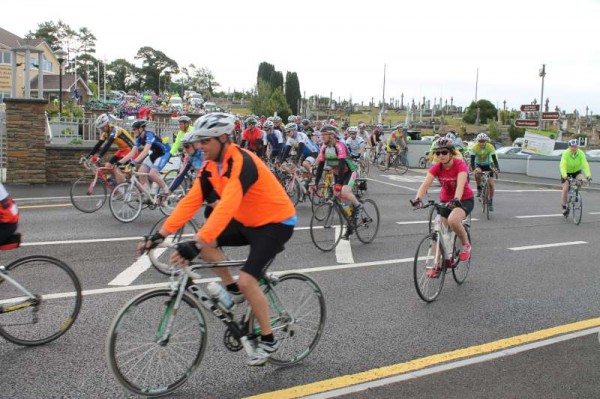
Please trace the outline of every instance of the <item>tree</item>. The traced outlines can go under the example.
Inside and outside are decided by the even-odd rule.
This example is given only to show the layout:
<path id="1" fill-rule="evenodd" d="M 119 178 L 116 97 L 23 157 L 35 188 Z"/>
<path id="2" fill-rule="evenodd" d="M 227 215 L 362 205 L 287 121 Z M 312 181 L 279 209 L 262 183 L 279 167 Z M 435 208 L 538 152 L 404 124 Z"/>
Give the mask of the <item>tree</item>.
<path id="1" fill-rule="evenodd" d="M 79 75 L 87 82 L 89 77 L 89 71 L 93 65 L 97 63 L 97 59 L 93 56 L 96 52 L 96 37 L 86 27 L 82 27 L 76 35 L 79 45 L 74 49 L 77 53 L 77 65 L 75 66 Z"/>
<path id="2" fill-rule="evenodd" d="M 107 75 L 107 84 L 111 87 L 128 91 L 131 89 L 140 90 L 140 81 L 137 75 L 139 74 L 137 67 L 133 64 L 124 59 L 117 59 L 109 64 L 106 68 L 113 73 Z"/>
<path id="3" fill-rule="evenodd" d="M 164 72 L 167 82 L 171 80 L 172 75 L 179 73 L 179 67 L 176 61 L 166 56 L 162 51 L 156 50 L 148 46 L 146 46 L 139 49 L 134 59 L 142 60 L 142 65 L 139 71 L 139 77 L 141 82 L 140 89 L 154 89 L 157 93 L 160 91 L 159 84 L 161 74 Z"/>
<path id="4" fill-rule="evenodd" d="M 72 28 L 61 20 L 59 20 L 57 24 L 52 21 L 43 22 L 39 24 L 37 29 L 35 32 L 29 31 L 24 38 L 28 39 L 43 39 L 53 51 L 60 49 L 75 38 L 77 34 Z"/>
<path id="5" fill-rule="evenodd" d="M 256 115 L 272 115 L 276 112 L 282 119 L 286 120 L 289 115 L 291 115 L 291 110 L 280 87 L 273 89 L 271 88 L 269 83 L 263 80 L 260 80 L 256 87 L 255 94 L 250 97 L 249 104 L 249 108 L 252 113 Z"/>
<path id="6" fill-rule="evenodd" d="M 266 62 L 262 62 L 259 66 L 258 70 L 257 79 L 257 87 L 261 80 L 266 82 L 270 82 L 271 75 L 275 70 L 275 66 Z"/>
<path id="7" fill-rule="evenodd" d="M 283 91 L 284 84 L 284 80 L 282 72 L 278 71 L 273 71 L 270 76 L 269 81 L 269 83 L 272 89 L 273 89 L 280 87 Z"/>
<path id="8" fill-rule="evenodd" d="M 482 99 L 476 103 L 472 102 L 466 110 L 463 119 L 464 123 L 474 124 L 476 120 L 477 116 L 477 111 L 479 107 L 479 114 L 480 122 L 484 124 L 488 123 L 488 120 L 492 120 L 497 117 L 498 112 L 496 108 L 490 101 Z"/>
<path id="9" fill-rule="evenodd" d="M 299 102 L 302 97 L 301 95 L 299 81 L 296 72 L 286 72 L 285 93 L 285 97 L 294 115 L 298 115 L 300 111 L 298 107 Z"/>
<path id="10" fill-rule="evenodd" d="M 204 67 L 198 70 L 196 75 L 198 82 L 198 87 L 201 93 L 204 93 L 205 95 L 212 96 L 214 95 L 214 90 L 221 85 L 216 81 L 214 75 L 208 68 Z"/>

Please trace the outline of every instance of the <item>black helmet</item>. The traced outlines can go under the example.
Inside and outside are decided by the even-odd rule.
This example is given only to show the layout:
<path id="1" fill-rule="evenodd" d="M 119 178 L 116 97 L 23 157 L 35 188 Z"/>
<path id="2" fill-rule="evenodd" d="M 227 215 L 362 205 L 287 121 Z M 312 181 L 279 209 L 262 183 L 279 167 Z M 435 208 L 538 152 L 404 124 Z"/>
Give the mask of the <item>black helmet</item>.
<path id="1" fill-rule="evenodd" d="M 138 119 L 132 123 L 131 127 L 135 129 L 136 128 L 145 128 L 147 125 L 147 121 L 142 119 Z"/>

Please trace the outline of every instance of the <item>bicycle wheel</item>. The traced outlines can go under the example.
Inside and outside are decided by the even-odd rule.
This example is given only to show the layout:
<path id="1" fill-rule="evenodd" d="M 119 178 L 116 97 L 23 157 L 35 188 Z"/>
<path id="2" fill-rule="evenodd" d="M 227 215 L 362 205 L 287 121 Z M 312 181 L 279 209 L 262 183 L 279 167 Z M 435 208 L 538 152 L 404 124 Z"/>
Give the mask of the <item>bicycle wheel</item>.
<path id="1" fill-rule="evenodd" d="M 377 165 L 379 170 L 381 171 L 385 171 L 387 168 L 387 166 L 385 160 L 386 154 L 384 153 L 379 153 L 377 159 Z M 390 163 L 391 165 L 391 161 L 390 159 Z"/>
<path id="2" fill-rule="evenodd" d="M 377 160 L 377 155 L 375 150 L 374 149 L 370 149 L 368 155 L 368 159 L 369 163 L 375 164 Z"/>
<path id="3" fill-rule="evenodd" d="M 276 366 L 288 366 L 298 363 L 309 355 L 318 343 L 324 328 L 326 317 L 326 308 L 323 294 L 316 282 L 306 275 L 299 273 L 287 273 L 280 276 L 274 286 L 267 288 L 264 294 L 268 297 L 271 324 L 275 338 L 280 341 L 280 348 L 272 354 L 268 361 Z M 250 331 L 260 336 L 260 327 L 254 314 L 251 315 L 249 327 Z"/>
<path id="4" fill-rule="evenodd" d="M 194 297 L 188 292 L 184 293 L 178 309 L 174 309 L 175 296 L 171 295 L 171 289 L 155 289 L 141 294 L 131 300 L 116 316 L 110 328 L 106 343 L 106 354 L 109 368 L 121 385 L 135 394 L 153 397 L 168 394 L 183 384 L 192 374 L 201 362 L 206 346 L 207 336 L 205 319 Z M 170 328 L 169 336 L 163 336 L 165 328 Z"/>
<path id="5" fill-rule="evenodd" d="M 393 165 L 394 171 L 398 174 L 405 174 L 408 170 L 408 164 L 404 157 L 399 154 L 395 157 Z"/>
<path id="6" fill-rule="evenodd" d="M 426 302 L 433 302 L 441 292 L 444 282 L 446 269 L 444 264 L 445 254 L 442 245 L 438 245 L 436 237 L 437 233 L 427 235 L 423 238 L 418 247 L 414 260 L 413 275 L 415 287 L 418 294 L 421 299 Z"/>
<path id="7" fill-rule="evenodd" d="M 25 301 L 24 292 L 7 281 L 2 280 L 2 288 L 0 292 L 0 301 L 6 313 L 0 315 L 0 335 L 10 342 L 20 345 L 29 346 L 41 345 L 52 341 L 63 335 L 72 325 L 76 319 L 80 310 L 82 301 L 81 286 L 77 276 L 68 265 L 58 259 L 41 255 L 34 255 L 21 258 L 6 266 L 6 274 L 15 280 L 37 298 L 38 304 L 26 306 L 16 306 L 15 310 L 8 312 L 9 307 Z"/>
<path id="8" fill-rule="evenodd" d="M 151 263 L 154 268 L 161 273 L 167 275 L 171 275 L 173 270 L 178 267 L 171 264 L 170 257 L 174 250 L 173 248 L 158 248 L 155 252 L 155 256 L 150 258 Z M 177 243 L 184 240 L 192 239 L 197 232 L 199 227 L 195 220 L 191 219 L 180 229 L 175 232 L 167 238 L 174 243 Z M 148 234 L 151 235 L 158 231 L 168 216 L 164 216 L 153 226 Z"/>
<path id="9" fill-rule="evenodd" d="M 327 185 L 321 184 L 318 187 L 316 192 L 314 192 L 310 193 L 309 197 L 311 201 L 311 206 L 313 213 L 318 206 L 324 203 L 329 194 Z"/>
<path id="10" fill-rule="evenodd" d="M 486 214 L 487 202 L 488 201 L 487 194 L 487 186 L 485 185 L 483 185 L 481 190 L 480 199 L 481 204 L 482 208 L 482 213 Z"/>
<path id="11" fill-rule="evenodd" d="M 577 225 L 579 225 L 581 221 L 582 217 L 583 206 L 582 201 L 582 197 L 581 195 L 578 191 L 573 197 L 573 199 L 570 205 L 571 205 L 571 215 L 573 222 Z"/>
<path id="12" fill-rule="evenodd" d="M 453 245 L 452 264 L 453 267 L 452 270 L 453 277 L 457 284 L 461 284 L 465 281 L 467 276 L 470 269 L 471 257 L 466 261 L 461 262 L 459 258 L 461 249 L 461 243 L 459 237 L 455 236 Z M 470 229 L 468 225 L 464 225 L 467 235 L 469 242 L 471 242 Z"/>
<path id="13" fill-rule="evenodd" d="M 140 215 L 142 208 L 142 193 L 136 186 L 129 183 L 121 183 L 115 187 L 115 189 L 111 192 L 109 205 L 111 212 L 116 219 L 124 223 L 128 223 L 133 221 Z"/>
<path id="14" fill-rule="evenodd" d="M 299 181 L 291 176 L 287 176 L 284 181 L 284 187 L 294 206 L 296 206 L 298 203 L 302 194 L 302 190 L 301 190 Z"/>
<path id="15" fill-rule="evenodd" d="M 159 206 L 160 211 L 165 215 L 170 215 L 173 211 L 177 205 L 180 200 L 185 196 L 185 192 L 183 184 L 175 189 L 172 193 L 163 200 L 162 205 Z M 167 185 L 171 185 L 168 182 Z"/>
<path id="16" fill-rule="evenodd" d="M 419 168 L 424 169 L 427 167 L 427 158 L 423 156 L 421 157 L 420 157 L 418 162 L 419 166 Z"/>
<path id="17" fill-rule="evenodd" d="M 368 175 L 370 170 L 370 164 L 368 160 L 364 159 L 365 160 L 361 160 L 362 168 L 362 176 L 360 177 L 365 177 L 365 179 Z"/>
<path id="18" fill-rule="evenodd" d="M 336 247 L 341 238 L 344 225 L 341 212 L 337 206 L 330 202 L 328 202 L 318 206 L 313 213 L 310 224 L 310 232 L 311 238 L 316 247 L 323 251 L 329 251 Z"/>
<path id="19" fill-rule="evenodd" d="M 366 244 L 371 243 L 375 238 L 378 232 L 380 217 L 379 210 L 375 202 L 371 199 L 367 199 L 362 202 L 363 206 L 356 221 L 355 231 L 357 236 L 360 241 Z"/>
<path id="20" fill-rule="evenodd" d="M 433 233 L 434 229 L 433 228 L 433 222 L 435 218 L 435 207 L 431 206 L 429 210 L 428 227 L 428 231 L 430 234 Z"/>
<path id="21" fill-rule="evenodd" d="M 84 175 L 75 181 L 71 187 L 70 192 L 70 198 L 73 205 L 78 210 L 85 213 L 92 213 L 100 209 L 106 201 L 107 193 L 107 189 L 103 181 L 92 175 Z"/>

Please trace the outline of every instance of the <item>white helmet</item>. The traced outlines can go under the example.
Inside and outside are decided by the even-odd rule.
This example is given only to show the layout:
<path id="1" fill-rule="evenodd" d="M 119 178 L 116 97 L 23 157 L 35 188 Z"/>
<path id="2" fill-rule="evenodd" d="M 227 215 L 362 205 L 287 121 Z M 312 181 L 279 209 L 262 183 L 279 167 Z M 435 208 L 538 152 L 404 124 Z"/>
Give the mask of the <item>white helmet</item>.
<path id="1" fill-rule="evenodd" d="M 357 133 L 358 131 L 358 127 L 354 126 L 352 126 L 348 128 L 348 133 Z"/>
<path id="2" fill-rule="evenodd" d="M 293 131 L 297 130 L 297 126 L 296 123 L 291 123 L 291 122 L 286 125 L 285 126 L 285 130 L 288 131 Z"/>
<path id="3" fill-rule="evenodd" d="M 182 139 L 182 144 L 190 144 L 199 141 L 200 137 L 192 131 L 185 134 Z"/>
<path id="4" fill-rule="evenodd" d="M 456 138 L 455 134 L 454 134 L 450 132 L 445 135 L 445 138 L 450 139 L 453 141 L 457 139 Z"/>
<path id="5" fill-rule="evenodd" d="M 479 141 L 488 141 L 490 140 L 489 136 L 485 133 L 481 132 L 483 133 L 479 133 L 476 137 L 476 140 Z"/>
<path id="6" fill-rule="evenodd" d="M 95 120 L 94 124 L 97 129 L 100 129 L 108 125 L 109 124 L 111 119 L 110 118 L 107 114 L 102 114 Z"/>
<path id="7" fill-rule="evenodd" d="M 288 121 L 289 123 L 294 122 L 296 121 L 296 117 L 295 115 L 291 115 L 288 117 Z"/>
<path id="8" fill-rule="evenodd" d="M 199 138 L 204 137 L 218 137 L 224 134 L 230 135 L 233 131 L 235 118 L 234 115 L 218 112 L 215 112 L 206 114 L 199 118 L 194 123 L 192 133 L 198 136 Z"/>
<path id="9" fill-rule="evenodd" d="M 266 121 L 263 126 L 263 128 L 266 128 L 271 129 L 275 126 L 274 125 L 272 121 Z"/>

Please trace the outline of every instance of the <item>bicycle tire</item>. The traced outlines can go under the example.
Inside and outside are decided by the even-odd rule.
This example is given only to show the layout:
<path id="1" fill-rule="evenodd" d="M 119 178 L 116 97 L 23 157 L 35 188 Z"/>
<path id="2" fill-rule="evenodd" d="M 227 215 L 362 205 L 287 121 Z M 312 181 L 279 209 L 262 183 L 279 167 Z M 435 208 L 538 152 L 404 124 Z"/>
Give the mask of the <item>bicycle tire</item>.
<path id="1" fill-rule="evenodd" d="M 394 165 L 394 171 L 398 174 L 402 175 L 405 174 L 408 170 L 408 164 L 406 160 L 398 154 L 395 158 L 393 165 Z"/>
<path id="2" fill-rule="evenodd" d="M 366 178 L 369 174 L 370 168 L 370 164 L 368 160 L 364 159 L 361 161 L 362 169 L 361 167 L 362 173 L 362 177 Z"/>
<path id="3" fill-rule="evenodd" d="M 433 222 L 435 218 L 434 213 L 435 215 L 435 210 L 436 208 L 432 206 L 429 210 L 428 229 L 428 233 L 432 234 L 434 230 L 433 227 Z"/>
<path id="4" fill-rule="evenodd" d="M 378 168 L 380 171 L 384 171 L 387 169 L 388 169 L 385 163 L 385 153 L 379 153 L 377 157 L 377 164 Z M 391 160 L 390 163 L 391 165 Z"/>
<path id="5" fill-rule="evenodd" d="M 120 384 L 134 394 L 152 397 L 162 396 L 172 392 L 186 382 L 201 362 L 207 343 L 207 334 L 205 318 L 195 298 L 189 292 L 185 292 L 180 303 L 179 309 L 173 311 L 173 304 L 175 297 L 169 288 L 148 291 L 136 296 L 121 309 L 111 324 L 106 343 L 106 353 L 108 366 Z M 161 330 L 168 322 L 167 318 L 175 313 L 170 337 L 159 341 Z"/>
<path id="6" fill-rule="evenodd" d="M 170 258 L 175 248 L 160 248 L 155 251 L 155 256 L 150 257 L 151 264 L 156 270 L 162 274 L 170 276 L 177 267 L 170 263 Z M 177 243 L 187 239 L 192 239 L 199 229 L 199 225 L 194 219 L 190 219 L 183 227 L 167 237 L 173 243 Z M 151 229 L 148 235 L 152 235 L 158 231 L 168 216 L 164 216 L 157 222 L 154 225 Z"/>
<path id="7" fill-rule="evenodd" d="M 284 189 L 295 207 L 298 203 L 302 194 L 302 192 L 298 180 L 289 175 L 284 178 Z"/>
<path id="8" fill-rule="evenodd" d="M 372 199 L 367 199 L 362 202 L 363 206 L 356 221 L 355 232 L 360 241 L 365 244 L 371 243 L 377 235 L 380 222 L 380 214 L 376 203 Z"/>
<path id="9" fill-rule="evenodd" d="M 81 308 L 82 296 L 80 283 L 76 274 L 67 264 L 60 260 L 52 257 L 41 255 L 34 255 L 21 258 L 9 264 L 5 269 L 7 274 L 41 300 L 40 304 L 20 308 L 2 315 L 0 319 L 0 335 L 12 343 L 25 346 L 36 346 L 48 343 L 58 338 L 64 334 L 71 328 L 77 317 Z M 15 287 L 7 281 L 3 281 L 0 293 L 0 300 L 5 310 L 13 303 L 23 301 L 23 292 Z"/>
<path id="10" fill-rule="evenodd" d="M 434 301 L 438 297 L 442 290 L 445 278 L 446 270 L 444 259 L 446 258 L 443 246 L 439 245 L 437 249 L 440 253 L 436 262 L 434 254 L 437 244 L 436 233 L 426 235 L 420 242 L 414 257 L 413 270 L 413 279 L 416 290 L 420 298 L 424 301 L 429 303 Z M 427 273 L 435 268 L 439 268 L 439 271 L 435 277 L 429 277 Z"/>
<path id="11" fill-rule="evenodd" d="M 103 181 L 93 175 L 84 175 L 74 182 L 70 189 L 70 196 L 71 202 L 75 208 L 84 213 L 91 213 L 95 212 L 103 207 L 106 201 L 107 195 L 107 188 Z M 91 186 L 95 178 L 96 181 L 93 187 Z"/>
<path id="12" fill-rule="evenodd" d="M 142 209 L 143 203 L 142 204 L 143 198 L 142 193 L 139 188 L 134 185 L 133 186 L 129 183 L 125 182 L 117 185 L 110 195 L 110 200 L 109 205 L 112 215 L 118 220 L 123 223 L 129 223 L 135 220 L 140 214 Z"/>
<path id="13" fill-rule="evenodd" d="M 330 202 L 326 202 L 318 206 L 313 213 L 310 224 L 310 231 L 311 239 L 317 248 L 325 252 L 330 251 L 336 247 L 340 240 L 342 235 L 342 231 L 344 226 L 343 217 L 338 206 Z"/>
<path id="14" fill-rule="evenodd" d="M 452 258 L 453 266 L 452 271 L 453 277 L 456 283 L 460 285 L 466 280 L 470 267 L 471 261 L 471 257 L 466 261 L 460 261 L 460 252 L 461 250 L 460 239 L 455 235 L 453 246 L 453 251 Z M 470 229 L 468 225 L 463 224 L 466 231 L 469 242 L 471 242 Z"/>
<path id="15" fill-rule="evenodd" d="M 323 332 L 326 320 L 326 306 L 324 296 L 320 288 L 316 282 L 305 274 L 291 272 L 279 276 L 275 285 L 268 288 L 265 293 L 269 301 L 270 318 L 274 336 L 280 343 L 280 348 L 269 357 L 268 362 L 275 365 L 285 367 L 298 363 L 309 355 L 317 345 Z M 260 335 L 260 327 L 254 313 L 251 314 L 248 332 Z"/>
<path id="16" fill-rule="evenodd" d="M 480 200 L 482 208 L 482 213 L 486 214 L 487 202 L 487 186 L 485 185 L 483 185 L 481 189 Z"/>
<path id="17" fill-rule="evenodd" d="M 583 211 L 583 203 L 581 194 L 577 191 L 575 195 L 574 194 L 573 199 L 570 205 L 571 207 L 571 217 L 573 221 L 578 226 L 581 222 Z"/>
<path id="18" fill-rule="evenodd" d="M 419 158 L 419 168 L 424 169 L 426 169 L 427 165 L 427 158 L 423 156 Z"/>
<path id="19" fill-rule="evenodd" d="M 320 184 L 318 187 L 316 192 L 312 192 L 308 195 L 311 201 L 311 205 L 312 211 L 314 214 L 314 210 L 320 205 L 324 203 L 329 195 L 329 187 L 323 184 Z"/>

